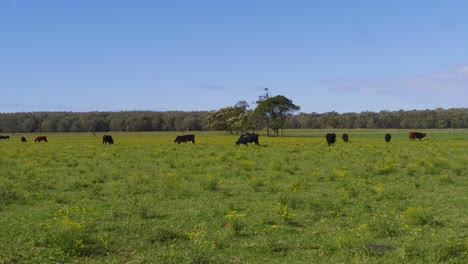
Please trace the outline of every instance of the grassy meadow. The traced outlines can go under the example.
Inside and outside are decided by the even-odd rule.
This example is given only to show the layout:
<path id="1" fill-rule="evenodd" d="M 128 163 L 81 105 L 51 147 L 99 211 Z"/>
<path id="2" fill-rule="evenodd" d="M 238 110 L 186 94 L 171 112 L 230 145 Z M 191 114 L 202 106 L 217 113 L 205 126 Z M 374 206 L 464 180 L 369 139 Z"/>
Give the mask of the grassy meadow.
<path id="1" fill-rule="evenodd" d="M 217 132 L 196 132 L 196 143 L 173 144 L 176 132 L 121 133 L 113 131 L 114 145 L 102 145 L 102 133 L 67 133 L 47 134 L 49 142 L 33 143 L 34 134 L 27 134 L 28 143 L 20 143 L 21 134 L 11 135 L 9 140 L 0 140 L 0 263 L 468 263 L 468 130 L 443 131 L 427 130 L 427 138 L 421 142 L 408 140 L 408 130 L 356 130 L 338 131 L 335 146 L 327 147 L 324 130 L 285 130 L 282 137 L 267 137 L 260 132 L 260 146 L 234 146 L 238 136 Z M 343 132 L 348 133 L 351 142 L 345 143 L 340 139 Z M 383 137 L 386 132 L 392 133 L 392 142 L 386 143 Z"/>

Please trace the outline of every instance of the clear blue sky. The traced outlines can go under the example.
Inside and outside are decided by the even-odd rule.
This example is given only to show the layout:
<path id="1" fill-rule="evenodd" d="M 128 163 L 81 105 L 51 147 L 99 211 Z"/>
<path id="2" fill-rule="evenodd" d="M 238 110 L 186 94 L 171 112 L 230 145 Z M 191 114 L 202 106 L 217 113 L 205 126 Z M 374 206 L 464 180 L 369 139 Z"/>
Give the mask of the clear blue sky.
<path id="1" fill-rule="evenodd" d="M 255 0 L 141 0 L 137 1 L 123 0 L 0 0 L 0 112 L 63 111 L 123 111 L 132 110 L 181 111 L 216 110 L 245 99 L 254 109 L 254 103 L 268 86 L 271 95 L 284 95 L 302 108 L 300 112 L 350 112 L 468 107 L 468 1 L 461 0 L 439 1 L 415 0 L 411 1 Z"/>

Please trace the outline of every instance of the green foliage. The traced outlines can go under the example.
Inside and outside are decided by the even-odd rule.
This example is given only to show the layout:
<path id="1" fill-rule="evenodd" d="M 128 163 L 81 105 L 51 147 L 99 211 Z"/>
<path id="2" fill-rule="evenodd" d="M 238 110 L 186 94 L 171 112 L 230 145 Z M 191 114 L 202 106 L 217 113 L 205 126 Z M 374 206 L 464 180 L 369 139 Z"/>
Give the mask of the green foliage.
<path id="1" fill-rule="evenodd" d="M 340 114 L 336 112 L 316 113 L 301 113 L 297 115 L 287 116 L 287 128 L 305 128 L 326 129 L 330 128 L 347 129 L 357 128 L 376 129 L 459 129 L 468 127 L 468 108 L 462 108 L 442 109 L 438 108 L 433 110 L 389 111 L 371 112 L 367 111 L 358 113 L 346 113 Z"/>
<path id="2" fill-rule="evenodd" d="M 468 259 L 468 243 L 466 193 L 468 186 L 468 137 L 466 131 L 429 131 L 427 140 L 413 141 L 408 139 L 407 130 L 334 130 L 339 134 L 346 132 L 350 135 L 350 143 L 337 142 L 329 148 L 324 137 L 326 130 L 287 130 L 284 137 L 266 137 L 261 133 L 261 146 L 235 146 L 236 136 L 218 132 L 197 132 L 197 144 L 173 144 L 177 132 L 141 133 L 113 132 L 115 145 L 101 145 L 102 133 L 48 133 L 49 143 L 20 142 L 18 134 L 0 142 L 0 263 L 295 263 L 465 263 Z M 389 131 L 393 140 L 386 144 L 382 136 Z"/>
<path id="3" fill-rule="evenodd" d="M 244 101 L 240 101 L 233 107 L 228 107 L 222 108 L 216 111 L 213 111 L 208 114 L 207 121 L 207 125 L 210 129 L 214 130 L 229 131 L 232 133 L 233 130 L 240 131 L 249 126 L 249 121 L 247 113 L 248 104 Z"/>
<path id="4" fill-rule="evenodd" d="M 250 106 L 244 101 L 240 101 L 236 105 L 209 112 L 189 112 L 171 111 L 163 112 L 141 111 L 76 113 L 72 112 L 43 112 L 21 113 L 0 113 L 0 133 L 66 132 L 90 132 L 123 131 L 131 132 L 138 131 L 202 131 L 211 130 L 245 131 L 263 128 L 265 115 L 258 116 L 251 110 L 247 110 Z M 468 108 L 453 108 L 449 109 L 398 111 L 363 112 L 359 113 L 346 113 L 340 114 L 336 112 L 316 113 L 303 113 L 287 115 L 283 118 L 269 124 L 272 129 L 317 129 L 344 128 L 389 129 L 393 128 L 408 129 L 455 129 L 468 128 Z M 268 99 L 267 95 L 260 97 L 259 102 Z M 286 106 L 291 102 L 284 100 Z M 279 101 L 275 103 L 283 103 Z"/>
<path id="5" fill-rule="evenodd" d="M 255 114 L 262 117 L 264 121 L 267 128 L 267 134 L 269 129 L 272 129 L 275 135 L 279 136 L 279 129 L 286 128 L 285 123 L 287 116 L 293 112 L 300 110 L 300 107 L 294 104 L 292 100 L 285 97 L 286 96 L 278 95 L 274 97 L 269 97 L 263 100 L 257 101 L 258 104 L 255 110 Z"/>
<path id="6" fill-rule="evenodd" d="M 41 230 L 44 234 L 44 239 L 37 244 L 38 246 L 47 247 L 58 248 L 67 255 L 78 257 L 86 257 L 100 255 L 104 255 L 108 253 L 107 247 L 108 243 L 106 236 L 102 234 L 100 234 L 94 229 L 93 224 L 88 218 L 89 213 L 86 208 L 73 207 L 69 208 L 61 209 L 55 211 L 52 218 L 45 222 L 40 224 Z"/>
<path id="7" fill-rule="evenodd" d="M 229 213 L 225 216 L 227 223 L 224 225 L 227 227 L 233 228 L 232 229 L 235 236 L 240 236 L 241 233 L 245 226 L 245 220 L 244 220 L 246 216 L 245 214 L 241 214 L 235 211 L 229 211 Z"/>

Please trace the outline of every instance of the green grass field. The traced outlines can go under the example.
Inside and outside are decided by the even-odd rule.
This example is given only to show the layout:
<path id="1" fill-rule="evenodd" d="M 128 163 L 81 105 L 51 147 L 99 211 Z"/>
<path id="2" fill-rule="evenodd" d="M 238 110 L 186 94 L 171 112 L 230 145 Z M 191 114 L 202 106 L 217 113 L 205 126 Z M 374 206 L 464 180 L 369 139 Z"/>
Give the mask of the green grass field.
<path id="1" fill-rule="evenodd" d="M 46 134 L 50 142 L 33 143 L 34 135 L 26 135 L 28 143 L 19 142 L 22 135 L 12 135 L 10 139 L 0 141 L 0 263 L 468 263 L 468 130 L 425 131 L 428 135 L 424 141 L 410 141 L 407 130 L 346 130 L 352 142 L 344 143 L 341 139 L 342 131 L 337 131 L 338 142 L 330 148 L 326 144 L 323 130 L 286 130 L 283 137 L 267 137 L 260 135 L 260 146 L 234 146 L 238 136 L 215 132 L 196 132 L 196 143 L 173 144 L 176 133 L 153 132 L 143 133 L 109 133 L 114 137 L 115 145 L 102 145 L 102 133 L 95 136 L 89 133 Z M 386 144 L 383 135 L 388 132 L 392 133 L 392 141 Z"/>

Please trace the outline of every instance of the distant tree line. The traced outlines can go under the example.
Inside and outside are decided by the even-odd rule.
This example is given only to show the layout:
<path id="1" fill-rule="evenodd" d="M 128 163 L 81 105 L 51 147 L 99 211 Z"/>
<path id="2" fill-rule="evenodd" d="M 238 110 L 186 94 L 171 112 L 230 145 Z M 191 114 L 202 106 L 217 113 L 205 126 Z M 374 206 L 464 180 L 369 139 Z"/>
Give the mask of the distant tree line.
<path id="1" fill-rule="evenodd" d="M 402 110 L 396 111 L 365 112 L 355 113 L 344 113 L 340 114 L 336 112 L 329 112 L 321 114 L 317 113 L 301 113 L 297 115 L 292 115 L 288 117 L 287 124 L 287 128 L 315 128 L 319 129 L 332 128 L 341 128 L 348 129 L 357 128 L 380 129 L 388 129 L 392 128 L 399 129 L 431 129 L 468 128 L 468 108 L 461 108 L 443 109 L 439 108 L 434 110 L 416 110 L 406 111 Z"/>
<path id="2" fill-rule="evenodd" d="M 433 110 L 391 111 L 348 113 L 327 112 L 323 113 L 305 113 L 291 114 L 300 108 L 283 96 L 276 96 L 259 100 L 256 110 L 248 110 L 248 104 L 244 101 L 238 102 L 235 106 L 223 108 L 215 111 L 199 111 L 193 112 L 171 111 L 163 112 L 141 111 L 109 112 L 38 112 L 0 113 L 0 133 L 52 132 L 76 132 L 137 131 L 195 131 L 218 130 L 227 131 L 231 133 L 259 129 L 265 129 L 277 136 L 280 129 L 309 128 L 323 129 L 338 128 L 362 128 L 377 129 L 381 128 L 426 129 L 468 128 L 468 108 L 437 109 Z"/>
<path id="3" fill-rule="evenodd" d="M 132 131 L 199 131 L 208 130 L 206 123 L 208 112 L 191 112 L 173 111 L 163 112 L 141 111 L 127 111 L 123 112 L 38 112 L 6 113 L 0 114 L 0 132 L 7 132 L 11 133 L 20 132 L 83 132 Z"/>

